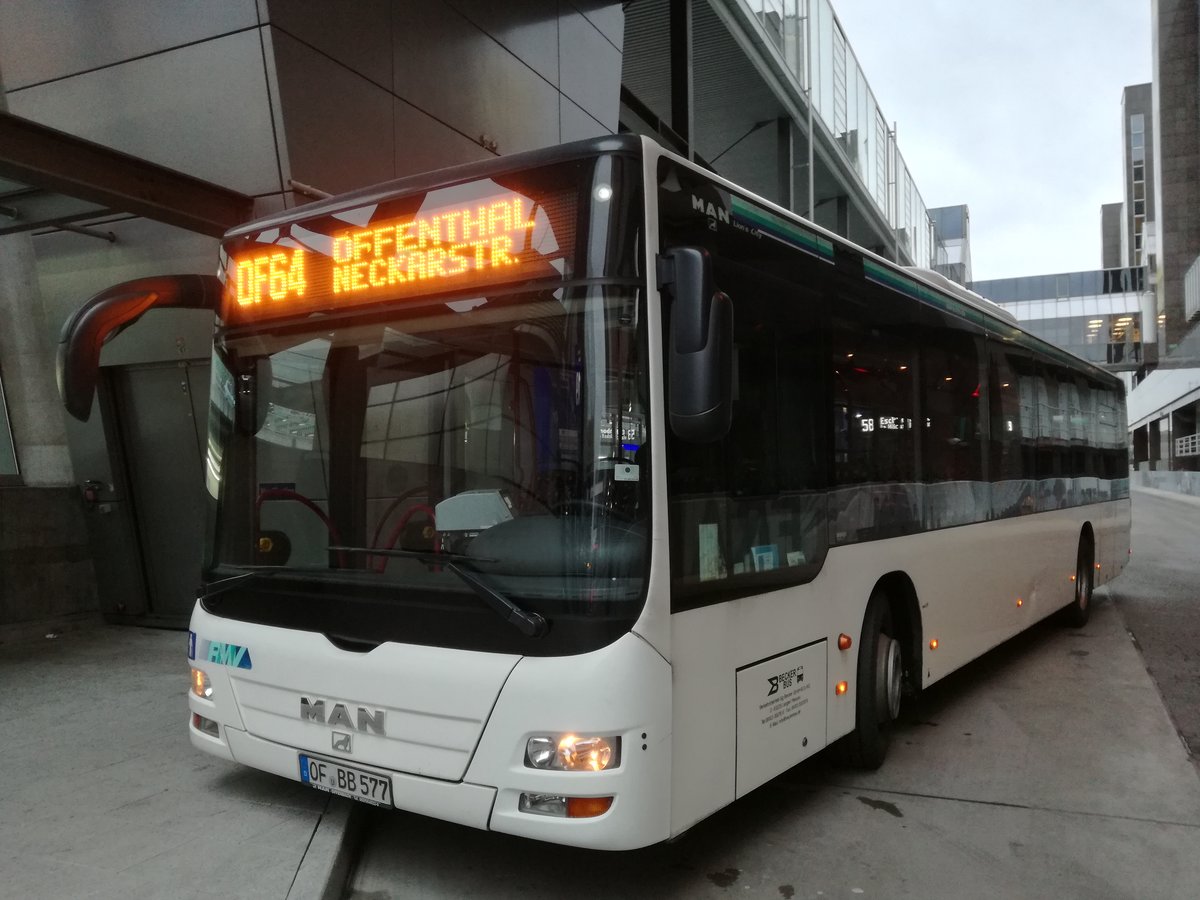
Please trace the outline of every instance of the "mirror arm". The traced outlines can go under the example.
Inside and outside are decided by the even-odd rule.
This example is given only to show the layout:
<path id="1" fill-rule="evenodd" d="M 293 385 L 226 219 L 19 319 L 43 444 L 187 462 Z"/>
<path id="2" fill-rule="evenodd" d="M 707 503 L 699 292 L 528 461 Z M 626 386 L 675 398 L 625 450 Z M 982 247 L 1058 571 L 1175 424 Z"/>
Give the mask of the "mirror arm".
<path id="1" fill-rule="evenodd" d="M 142 278 L 109 287 L 92 297 L 70 316 L 63 326 L 57 353 L 56 372 L 59 393 L 68 412 L 79 421 L 86 421 L 90 416 L 103 344 L 135 322 L 150 308 L 186 308 L 218 310 L 224 286 L 216 276 L 191 274 Z"/>

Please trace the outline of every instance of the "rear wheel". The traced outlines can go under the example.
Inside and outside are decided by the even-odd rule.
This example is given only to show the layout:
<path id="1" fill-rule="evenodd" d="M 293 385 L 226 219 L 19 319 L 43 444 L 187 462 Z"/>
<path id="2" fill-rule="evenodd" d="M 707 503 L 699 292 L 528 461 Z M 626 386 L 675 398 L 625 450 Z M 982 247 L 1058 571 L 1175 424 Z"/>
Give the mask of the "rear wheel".
<path id="1" fill-rule="evenodd" d="M 903 659 L 887 596 L 877 589 L 870 599 L 862 631 L 857 673 L 856 712 L 856 728 L 844 741 L 844 753 L 847 763 L 859 768 L 874 769 L 881 765 L 887 753 L 892 725 L 900 714 L 903 680 Z"/>
<path id="2" fill-rule="evenodd" d="M 1079 628 L 1087 624 L 1090 615 L 1094 585 L 1094 549 L 1090 538 L 1086 534 L 1081 536 L 1077 556 L 1076 572 L 1074 578 L 1074 597 L 1072 603 L 1064 609 L 1064 622 L 1071 627 Z"/>

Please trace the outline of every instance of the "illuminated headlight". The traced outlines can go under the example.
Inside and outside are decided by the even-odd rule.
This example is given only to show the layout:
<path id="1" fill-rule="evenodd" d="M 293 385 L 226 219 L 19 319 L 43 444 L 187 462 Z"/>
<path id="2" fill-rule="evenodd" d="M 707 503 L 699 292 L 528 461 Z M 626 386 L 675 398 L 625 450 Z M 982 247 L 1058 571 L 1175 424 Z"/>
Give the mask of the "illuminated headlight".
<path id="1" fill-rule="evenodd" d="M 191 690 L 196 696 L 207 699 L 211 699 L 212 693 L 212 686 L 206 673 L 196 668 L 191 668 Z"/>
<path id="2" fill-rule="evenodd" d="M 526 750 L 526 765 L 531 768 L 555 770 L 596 772 L 619 765 L 620 738 L 615 736 L 578 736 L 574 734 L 535 736 L 528 740 Z"/>

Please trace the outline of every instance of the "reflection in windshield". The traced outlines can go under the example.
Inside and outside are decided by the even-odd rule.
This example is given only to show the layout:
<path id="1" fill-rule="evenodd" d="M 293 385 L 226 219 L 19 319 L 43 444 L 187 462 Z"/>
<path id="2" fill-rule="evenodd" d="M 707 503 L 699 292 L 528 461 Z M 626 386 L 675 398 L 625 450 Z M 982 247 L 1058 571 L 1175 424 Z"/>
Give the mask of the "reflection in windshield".
<path id="1" fill-rule="evenodd" d="M 208 488 L 218 503 L 214 566 L 271 566 L 322 570 L 324 581 L 368 582 L 412 589 L 387 594 L 395 600 L 466 591 L 451 563 L 483 579 L 491 589 L 551 616 L 562 611 L 601 614 L 610 602 L 627 606 L 642 597 L 647 542 L 648 486 L 646 395 L 636 297 L 630 290 L 559 290 L 454 301 L 392 317 L 322 328 L 227 336 L 217 343 L 208 462 Z M 251 416 L 239 413 L 239 403 L 254 404 Z"/>

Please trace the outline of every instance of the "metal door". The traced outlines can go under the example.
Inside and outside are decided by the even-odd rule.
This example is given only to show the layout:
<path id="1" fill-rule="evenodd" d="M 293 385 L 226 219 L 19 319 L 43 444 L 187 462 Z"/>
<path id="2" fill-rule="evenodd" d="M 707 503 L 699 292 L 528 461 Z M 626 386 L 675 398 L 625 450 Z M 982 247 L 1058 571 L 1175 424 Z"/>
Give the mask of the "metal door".
<path id="1" fill-rule="evenodd" d="M 206 511 L 203 471 L 210 364 L 206 361 L 184 361 L 122 367 L 113 373 L 114 396 L 140 558 L 148 594 L 146 618 L 161 624 L 184 625 L 190 616 L 200 575 L 205 535 Z"/>

